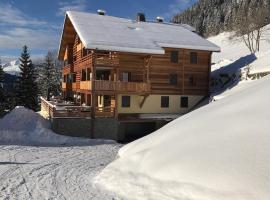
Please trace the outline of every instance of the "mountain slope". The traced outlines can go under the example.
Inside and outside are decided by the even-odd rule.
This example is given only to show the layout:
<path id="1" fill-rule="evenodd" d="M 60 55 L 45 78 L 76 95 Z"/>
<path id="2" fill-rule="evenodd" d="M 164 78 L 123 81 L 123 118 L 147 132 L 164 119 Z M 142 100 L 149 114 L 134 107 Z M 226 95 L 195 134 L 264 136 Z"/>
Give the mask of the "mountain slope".
<path id="1" fill-rule="evenodd" d="M 212 35 L 216 35 L 223 31 L 228 31 L 232 30 L 233 23 L 235 19 L 239 14 L 239 11 L 244 8 L 249 14 L 251 10 L 256 9 L 268 8 L 270 13 L 270 0 L 211 0 L 200 0 L 185 11 L 173 17 L 172 21 L 178 23 L 183 23 L 188 24 L 196 28 L 199 33 L 206 36 Z M 268 18 L 268 22 L 270 23 L 270 18 Z"/>
<path id="2" fill-rule="evenodd" d="M 7 63 L 6 62 L 3 66 L 4 72 L 9 74 L 11 75 L 15 75 L 17 76 L 20 72 L 20 67 L 19 69 L 20 61 L 18 60 L 14 60 L 12 61 L 11 61 Z"/>
<path id="3" fill-rule="evenodd" d="M 245 67 L 248 65 L 251 67 L 250 72 L 251 73 L 270 72 L 270 58 L 269 60 L 270 54 L 270 24 L 263 28 L 264 31 L 262 36 L 261 45 L 261 50 L 254 55 L 250 54 L 250 52 L 246 46 L 245 46 L 244 42 L 237 38 L 233 40 L 230 39 L 231 33 L 229 32 L 220 33 L 219 35 L 208 38 L 208 40 L 212 42 L 221 47 L 221 53 L 214 53 L 212 59 L 212 63 L 216 63 L 212 66 L 212 70 L 215 74 L 218 69 L 220 73 L 225 71 L 227 72 L 231 70 L 231 72 L 237 72 L 237 70 Z"/>

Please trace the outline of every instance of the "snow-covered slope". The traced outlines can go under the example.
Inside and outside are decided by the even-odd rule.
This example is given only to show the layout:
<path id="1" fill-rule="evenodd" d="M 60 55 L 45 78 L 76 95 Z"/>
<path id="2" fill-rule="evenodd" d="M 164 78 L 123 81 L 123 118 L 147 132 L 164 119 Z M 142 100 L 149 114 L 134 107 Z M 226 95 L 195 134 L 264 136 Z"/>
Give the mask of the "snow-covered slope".
<path id="1" fill-rule="evenodd" d="M 0 119 L 0 145 L 6 144 L 9 145 L 13 144 L 20 145 L 89 145 L 93 144 L 106 143 L 105 141 L 98 140 L 94 140 L 79 138 L 69 137 L 56 134 L 52 131 L 51 131 L 49 122 L 39 115 L 31 110 L 27 109 L 23 107 L 16 107 L 16 108 L 4 117 L 5 118 Z M 107 141 L 108 143 L 112 143 L 112 141 Z"/>
<path id="2" fill-rule="evenodd" d="M 4 72 L 5 72 L 12 75 L 18 75 L 20 72 L 20 67 L 19 69 L 20 61 L 18 60 L 15 60 L 11 61 L 3 65 Z"/>
<path id="3" fill-rule="evenodd" d="M 108 166 L 95 180 L 95 185 L 119 194 L 126 199 L 162 199 L 217 200 L 270 200 L 270 131 L 270 109 L 269 105 L 270 99 L 270 75 L 260 80 L 249 82 L 240 89 L 224 98 L 199 109 L 175 120 L 152 134 L 125 146 L 119 152 L 119 158 Z"/>
<path id="4" fill-rule="evenodd" d="M 244 42 L 238 39 L 230 40 L 231 33 L 227 32 L 222 33 L 216 36 L 207 39 L 212 42 L 221 47 L 221 53 L 214 53 L 212 62 L 216 64 L 212 66 L 212 72 L 222 67 L 226 67 L 225 71 L 242 68 L 247 65 L 251 65 L 251 73 L 265 72 L 269 72 L 270 70 L 270 25 L 268 25 L 262 30 L 264 30 L 262 38 L 260 51 L 254 55 L 250 55 L 249 49 L 245 46 Z M 231 64 L 231 66 L 227 66 Z"/>

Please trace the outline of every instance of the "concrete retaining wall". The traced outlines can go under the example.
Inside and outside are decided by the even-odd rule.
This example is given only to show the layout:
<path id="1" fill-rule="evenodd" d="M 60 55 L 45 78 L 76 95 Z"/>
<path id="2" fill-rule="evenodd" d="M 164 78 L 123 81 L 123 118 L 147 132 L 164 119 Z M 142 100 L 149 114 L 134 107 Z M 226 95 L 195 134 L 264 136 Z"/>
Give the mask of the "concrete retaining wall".
<path id="1" fill-rule="evenodd" d="M 71 136 L 76 137 L 83 137 L 97 139 L 109 139 L 118 141 L 123 142 L 128 142 L 133 140 L 144 136 L 160 128 L 166 124 L 166 121 L 134 122 L 120 122 L 114 118 L 99 118 L 95 119 L 79 118 L 53 118 L 51 120 L 52 130 L 59 134 Z"/>

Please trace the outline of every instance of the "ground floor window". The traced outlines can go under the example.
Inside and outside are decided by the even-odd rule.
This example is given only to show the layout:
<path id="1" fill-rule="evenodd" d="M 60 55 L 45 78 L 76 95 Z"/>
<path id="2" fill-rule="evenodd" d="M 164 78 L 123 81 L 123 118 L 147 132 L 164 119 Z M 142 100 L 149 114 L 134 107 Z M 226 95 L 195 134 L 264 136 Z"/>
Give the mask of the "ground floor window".
<path id="1" fill-rule="evenodd" d="M 130 107 L 130 96 L 122 96 L 122 107 Z"/>
<path id="2" fill-rule="evenodd" d="M 181 107 L 182 108 L 187 108 L 188 106 L 188 97 L 181 97 L 181 103 L 180 101 Z"/>
<path id="3" fill-rule="evenodd" d="M 168 108 L 169 106 L 169 96 L 161 96 L 161 107 L 164 108 Z"/>

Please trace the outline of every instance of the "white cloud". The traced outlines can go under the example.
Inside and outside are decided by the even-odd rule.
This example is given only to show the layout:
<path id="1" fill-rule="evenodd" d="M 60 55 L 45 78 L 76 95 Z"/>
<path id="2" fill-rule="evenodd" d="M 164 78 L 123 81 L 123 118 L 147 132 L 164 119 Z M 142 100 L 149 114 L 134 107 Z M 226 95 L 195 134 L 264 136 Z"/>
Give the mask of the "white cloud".
<path id="1" fill-rule="evenodd" d="M 5 3 L 0 3 L 0 49 L 2 56 L 6 52 L 12 52 L 10 51 L 21 49 L 23 45 L 27 45 L 31 49 L 35 49 L 39 51 L 42 50 L 54 49 L 58 47 L 59 33 L 60 27 L 38 19 L 28 16 L 21 11 L 13 5 L 8 3 L 4 4 Z"/>
<path id="2" fill-rule="evenodd" d="M 32 25 L 36 26 L 48 24 L 46 22 L 36 19 L 28 17 L 22 12 L 13 6 L 14 5 L 8 4 L 0 3 L 0 24 L 3 25 L 8 24 L 20 26 Z"/>
<path id="3" fill-rule="evenodd" d="M 60 6 L 58 10 L 57 15 L 60 16 L 64 15 L 66 11 L 71 11 L 69 10 L 76 11 L 85 11 L 87 6 L 87 4 L 86 0 L 74 0 L 70 2 L 63 2 L 63 1 L 59 3 L 59 7 Z"/>
<path id="4" fill-rule="evenodd" d="M 58 43 L 57 32 L 53 30 L 47 29 L 34 29 L 23 27 L 17 28 L 19 27 L 15 28 L 12 28 L 2 32 L 4 33 L 0 33 L 0 48 L 5 49 L 3 48 L 10 49 L 16 49 L 20 48 L 24 45 L 28 45 L 31 49 L 36 49 L 43 50 L 56 48 Z"/>

